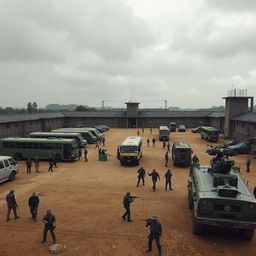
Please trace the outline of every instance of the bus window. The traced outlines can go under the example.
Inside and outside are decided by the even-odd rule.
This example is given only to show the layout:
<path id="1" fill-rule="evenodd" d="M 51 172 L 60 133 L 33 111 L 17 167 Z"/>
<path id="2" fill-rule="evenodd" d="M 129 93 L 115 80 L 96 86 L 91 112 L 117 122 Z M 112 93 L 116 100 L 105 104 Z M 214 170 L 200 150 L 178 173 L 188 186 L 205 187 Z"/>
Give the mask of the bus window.
<path id="1" fill-rule="evenodd" d="M 33 149 L 39 149 L 39 143 L 33 143 Z"/>

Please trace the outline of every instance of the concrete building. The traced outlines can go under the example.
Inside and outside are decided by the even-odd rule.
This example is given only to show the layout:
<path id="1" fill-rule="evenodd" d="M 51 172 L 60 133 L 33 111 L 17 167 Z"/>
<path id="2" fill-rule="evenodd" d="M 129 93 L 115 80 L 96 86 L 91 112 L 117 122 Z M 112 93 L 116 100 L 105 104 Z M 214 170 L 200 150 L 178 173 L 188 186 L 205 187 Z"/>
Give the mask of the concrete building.
<path id="1" fill-rule="evenodd" d="M 127 109 L 108 111 L 76 112 L 48 113 L 25 114 L 7 115 L 0 115 L 0 138 L 16 136 L 19 137 L 24 137 L 28 136 L 30 132 L 41 131 L 48 131 L 62 127 L 92 127 L 97 125 L 104 124 L 110 127 L 130 128 L 157 127 L 164 125 L 168 125 L 171 121 L 176 122 L 177 125 L 182 124 L 190 128 L 200 126 L 212 126 L 217 128 L 228 137 L 232 137 L 239 139 L 246 137 L 252 137 L 256 136 L 256 113 L 252 112 L 253 108 L 253 97 L 241 96 L 233 96 L 225 97 L 225 112 L 199 111 L 171 111 L 164 109 L 139 109 L 139 102 L 126 102 Z M 250 106 L 248 110 L 248 103 L 250 99 Z"/>

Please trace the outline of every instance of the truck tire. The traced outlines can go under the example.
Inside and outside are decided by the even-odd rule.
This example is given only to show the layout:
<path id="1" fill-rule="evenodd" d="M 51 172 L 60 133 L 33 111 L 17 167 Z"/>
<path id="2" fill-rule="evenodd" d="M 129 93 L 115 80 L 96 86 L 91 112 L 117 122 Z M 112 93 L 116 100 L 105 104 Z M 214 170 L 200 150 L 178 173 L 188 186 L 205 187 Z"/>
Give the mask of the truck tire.
<path id="1" fill-rule="evenodd" d="M 196 223 L 196 221 L 193 213 L 192 222 L 192 232 L 196 235 L 201 235 L 203 232 L 203 225 L 201 224 Z"/>
<path id="2" fill-rule="evenodd" d="M 189 209 L 193 209 L 194 205 L 193 203 L 193 199 L 192 199 L 190 190 L 188 190 L 188 201 Z"/>
<path id="3" fill-rule="evenodd" d="M 10 182 L 11 181 L 14 181 L 16 177 L 16 175 L 15 171 L 12 171 L 9 177 Z"/>
<path id="4" fill-rule="evenodd" d="M 247 240 L 248 241 L 252 239 L 254 235 L 254 229 L 241 229 L 240 231 L 240 235 L 243 240 Z"/>

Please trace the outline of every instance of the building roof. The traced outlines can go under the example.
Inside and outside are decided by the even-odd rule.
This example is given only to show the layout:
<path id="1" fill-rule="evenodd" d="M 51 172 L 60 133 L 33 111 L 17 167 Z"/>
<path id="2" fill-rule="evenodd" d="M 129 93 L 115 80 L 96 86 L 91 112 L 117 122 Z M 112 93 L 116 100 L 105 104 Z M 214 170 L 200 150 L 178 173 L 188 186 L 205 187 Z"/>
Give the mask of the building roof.
<path id="1" fill-rule="evenodd" d="M 118 111 L 88 111 L 68 112 L 64 112 L 65 117 L 79 117 L 77 118 L 84 117 L 93 117 L 97 118 L 104 117 L 110 117 L 108 118 L 115 117 L 124 117 L 126 116 L 126 112 L 125 110 L 121 111 L 120 110 Z"/>
<path id="2" fill-rule="evenodd" d="M 209 117 L 216 118 L 225 118 L 225 112 L 212 112 L 209 116 Z"/>
<path id="3" fill-rule="evenodd" d="M 121 110 L 105 111 L 99 111 L 63 112 L 34 113 L 32 114 L 0 114 L 0 123 L 9 123 L 16 122 L 31 121 L 43 119 L 51 119 L 68 117 L 87 118 L 121 118 L 127 117 L 126 113 L 126 109 Z M 163 110 L 159 111 L 155 110 L 146 110 L 139 110 L 136 117 L 141 118 L 139 117 L 146 118 L 176 118 L 174 117 L 186 118 L 190 117 L 191 118 L 219 117 L 224 117 L 224 112 L 200 111 L 175 111 Z"/>
<path id="4" fill-rule="evenodd" d="M 64 117 L 63 113 L 59 112 L 54 113 L 50 112 L 51 113 L 42 113 L 24 114 L 1 114 L 0 117 L 0 123 L 21 122 L 24 121 L 30 121 L 42 119 L 51 119 L 60 118 Z"/>
<path id="5" fill-rule="evenodd" d="M 231 120 L 239 121 L 248 122 L 256 123 L 256 112 L 248 112 L 250 113 L 243 114 L 236 117 Z"/>
<path id="6" fill-rule="evenodd" d="M 189 118 L 198 117 L 207 117 L 213 112 L 211 111 L 158 111 L 139 111 L 138 113 L 138 117 L 157 117 L 155 118 L 164 117 L 170 118 L 179 117 L 184 118 L 191 117 Z"/>

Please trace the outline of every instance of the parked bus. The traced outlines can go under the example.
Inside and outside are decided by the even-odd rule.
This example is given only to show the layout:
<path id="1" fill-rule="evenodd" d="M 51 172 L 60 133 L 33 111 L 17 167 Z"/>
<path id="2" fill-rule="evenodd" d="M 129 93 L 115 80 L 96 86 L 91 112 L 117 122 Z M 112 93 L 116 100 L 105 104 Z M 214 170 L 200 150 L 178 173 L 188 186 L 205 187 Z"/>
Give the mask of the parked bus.
<path id="1" fill-rule="evenodd" d="M 8 155 L 13 157 L 17 160 L 21 160 L 25 158 L 29 158 L 33 159 L 37 156 L 40 159 L 50 159 L 54 154 L 56 161 L 69 160 L 73 160 L 79 157 L 79 147 L 76 141 L 72 139 L 65 139 L 57 138 L 59 139 L 51 138 L 5 138 L 0 140 L 0 155 Z"/>
<path id="2" fill-rule="evenodd" d="M 170 122 L 169 125 L 170 132 L 176 132 L 176 123 L 174 122 Z"/>
<path id="3" fill-rule="evenodd" d="M 89 131 L 99 140 L 101 140 L 101 139 L 103 136 L 103 134 L 99 132 L 96 128 L 88 127 L 80 127 L 82 128 Z"/>
<path id="4" fill-rule="evenodd" d="M 169 134 L 170 132 L 168 127 L 166 126 L 160 126 L 159 129 L 159 140 L 161 141 L 166 140 L 164 141 L 169 141 Z"/>
<path id="5" fill-rule="evenodd" d="M 30 133 L 30 137 L 33 138 L 62 138 L 71 139 L 75 139 L 80 147 L 83 148 L 86 144 L 87 146 L 87 140 L 86 140 L 82 137 L 80 133 L 62 133 L 44 132 L 32 132 L 34 133 Z"/>
<path id="6" fill-rule="evenodd" d="M 142 156 L 142 141 L 141 137 L 135 136 L 131 136 L 133 137 L 127 137 L 123 143 L 117 148 L 117 157 L 120 161 L 121 165 L 130 164 L 140 165 L 139 164 L 140 159 Z"/>
<path id="7" fill-rule="evenodd" d="M 206 140 L 208 141 L 217 142 L 219 138 L 219 130 L 213 127 L 201 126 L 199 130 L 201 135 L 201 138 Z"/>
<path id="8" fill-rule="evenodd" d="M 51 131 L 51 132 L 64 133 L 80 133 L 83 138 L 87 140 L 88 143 L 92 144 L 97 142 L 97 138 L 89 131 L 84 129 L 85 128 L 58 128 L 60 129 L 52 130 Z"/>

